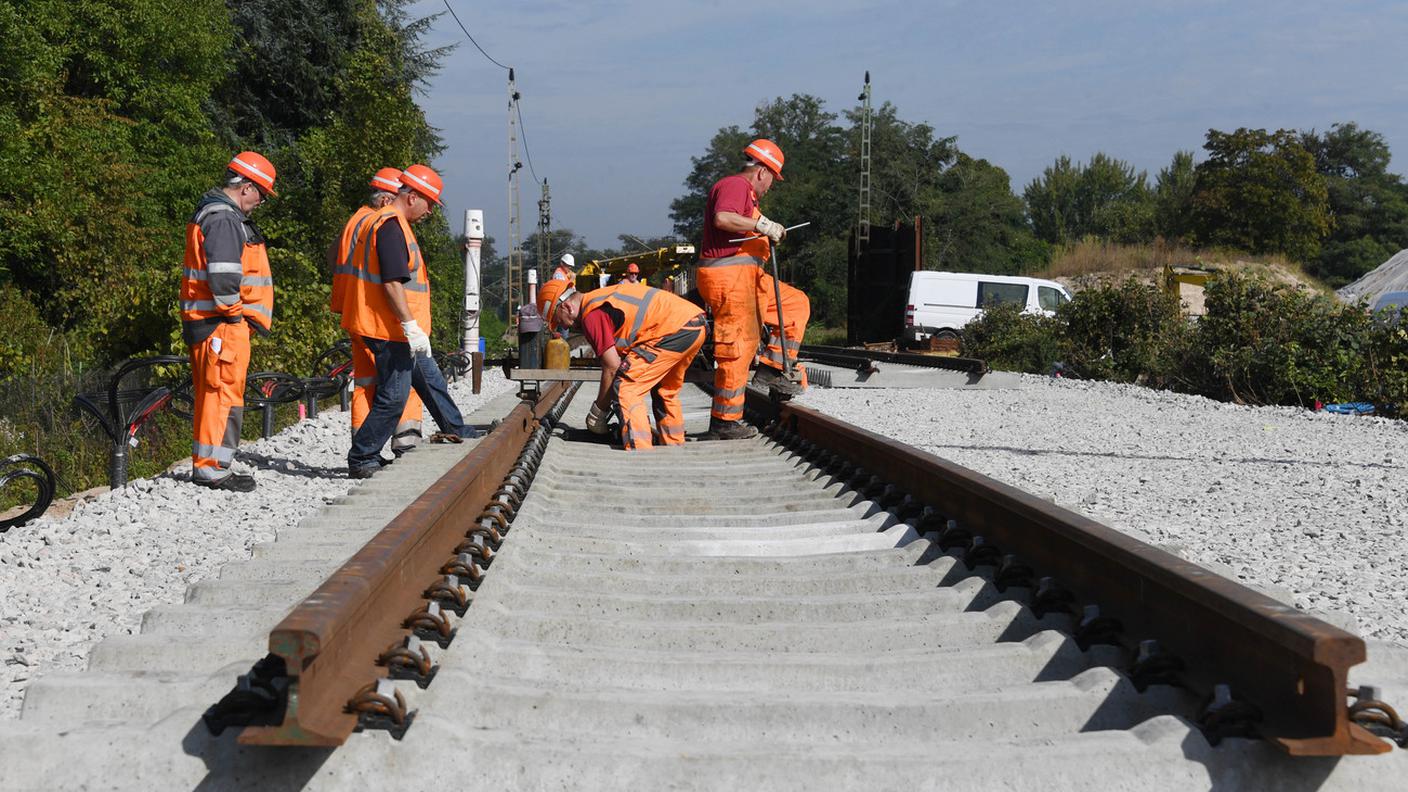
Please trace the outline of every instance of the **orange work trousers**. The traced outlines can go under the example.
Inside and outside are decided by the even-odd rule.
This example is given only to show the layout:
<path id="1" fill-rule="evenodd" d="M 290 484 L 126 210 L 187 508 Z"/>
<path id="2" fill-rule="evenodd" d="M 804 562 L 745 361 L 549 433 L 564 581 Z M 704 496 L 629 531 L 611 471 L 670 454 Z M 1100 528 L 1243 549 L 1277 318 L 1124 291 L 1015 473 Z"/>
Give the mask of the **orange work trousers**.
<path id="1" fill-rule="evenodd" d="M 781 371 L 785 369 L 783 358 L 783 345 L 803 388 L 807 385 L 805 369 L 796 361 L 810 315 L 810 300 L 803 291 L 784 282 L 780 284 L 783 326 L 778 333 L 777 291 L 774 287 L 774 278 L 764 271 L 759 278 L 759 306 L 764 326 L 764 349 L 760 356 L 760 362 Z"/>
<path id="2" fill-rule="evenodd" d="M 228 476 L 240 439 L 244 406 L 244 392 L 251 351 L 249 325 L 242 322 L 218 324 L 209 337 L 189 350 L 193 383 L 193 480 L 212 482 L 221 480 Z"/>
<path id="3" fill-rule="evenodd" d="M 369 413 L 375 395 L 377 377 L 374 357 L 359 335 L 351 334 L 351 356 L 353 364 L 353 380 L 354 388 L 350 404 L 351 432 L 355 435 Z M 422 437 L 423 404 L 418 394 L 412 389 L 409 394 L 402 415 L 392 439 L 392 450 L 414 445 L 413 437 Z"/>
<path id="4" fill-rule="evenodd" d="M 759 305 L 761 268 L 751 263 L 731 263 L 718 266 L 701 266 L 696 272 L 696 284 L 713 315 L 713 332 L 715 369 L 714 392 L 711 417 L 720 421 L 737 421 L 743 419 L 746 388 L 750 369 L 761 339 Z M 788 306 L 784 303 L 784 319 Z"/>
<path id="5" fill-rule="evenodd" d="M 638 345 L 626 352 L 612 386 L 613 395 L 619 406 L 621 417 L 621 438 L 626 450 L 640 450 L 652 448 L 654 444 L 679 446 L 685 442 L 685 427 L 679 396 L 687 370 L 704 341 L 705 318 L 700 314 L 675 333 L 652 343 Z M 647 396 L 652 400 L 652 409 L 648 413 L 644 403 Z M 655 420 L 655 431 L 651 427 L 651 412 Z"/>

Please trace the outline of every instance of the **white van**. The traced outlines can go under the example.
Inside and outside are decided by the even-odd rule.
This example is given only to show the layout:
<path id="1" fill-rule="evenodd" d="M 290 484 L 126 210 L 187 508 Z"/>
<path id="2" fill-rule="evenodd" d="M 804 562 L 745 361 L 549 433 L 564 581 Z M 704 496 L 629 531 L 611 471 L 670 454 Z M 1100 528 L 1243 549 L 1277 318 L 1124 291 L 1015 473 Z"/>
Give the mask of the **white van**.
<path id="1" fill-rule="evenodd" d="M 927 343 L 931 337 L 957 339 L 964 325 L 980 315 L 984 306 L 999 303 L 1016 303 L 1023 306 L 1023 312 L 1053 315 L 1058 306 L 1072 298 L 1064 286 L 1053 281 L 1026 277 L 947 272 L 917 271 L 911 274 L 905 316 L 904 342 L 909 343 Z"/>

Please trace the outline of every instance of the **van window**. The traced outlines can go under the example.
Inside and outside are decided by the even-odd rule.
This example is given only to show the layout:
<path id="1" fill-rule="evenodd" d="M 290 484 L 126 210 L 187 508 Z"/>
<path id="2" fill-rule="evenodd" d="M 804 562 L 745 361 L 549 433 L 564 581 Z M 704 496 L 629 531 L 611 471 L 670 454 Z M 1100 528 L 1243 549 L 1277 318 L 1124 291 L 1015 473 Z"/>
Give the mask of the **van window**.
<path id="1" fill-rule="evenodd" d="M 977 305 L 981 308 L 991 304 L 1015 303 L 1024 307 L 1026 306 L 1029 286 L 1022 284 L 1015 284 L 980 281 L 978 285 Z"/>
<path id="2" fill-rule="evenodd" d="M 1038 286 L 1038 298 L 1040 308 L 1045 311 L 1054 311 L 1063 303 L 1069 301 L 1066 295 L 1060 290 L 1053 287 Z"/>

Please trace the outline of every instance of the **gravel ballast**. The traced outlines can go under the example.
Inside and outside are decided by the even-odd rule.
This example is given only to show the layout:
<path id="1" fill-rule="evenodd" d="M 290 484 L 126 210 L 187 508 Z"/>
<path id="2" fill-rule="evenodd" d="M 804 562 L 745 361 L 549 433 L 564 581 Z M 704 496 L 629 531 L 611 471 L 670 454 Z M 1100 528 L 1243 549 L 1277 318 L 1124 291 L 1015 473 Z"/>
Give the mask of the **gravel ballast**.
<path id="1" fill-rule="evenodd" d="M 234 468 L 255 474 L 259 488 L 251 494 L 203 490 L 189 483 L 189 463 L 178 463 L 170 473 L 133 482 L 125 489 L 100 495 L 61 518 L 43 517 L 0 536 L 0 679 L 5 682 L 0 701 L 0 719 L 17 717 L 27 684 L 47 672 L 83 670 L 92 646 L 107 636 L 138 633 L 143 613 L 157 605 L 181 602 L 188 585 L 215 575 L 224 563 L 250 558 L 253 544 L 272 540 L 279 529 L 290 527 L 354 485 L 346 476 L 346 454 L 350 445 L 349 416 L 334 409 L 293 425 L 270 439 L 242 443 Z M 472 395 L 469 380 L 454 383 L 449 389 L 465 416 L 515 386 L 496 371 L 485 370 L 480 395 Z M 427 435 L 436 427 L 427 414 L 425 424 Z"/>
<path id="2" fill-rule="evenodd" d="M 1327 414 L 1282 407 L 1247 407 L 1129 385 L 1053 379 L 1026 375 L 1020 388 L 1007 390 L 811 389 L 800 403 L 935 454 L 1053 501 L 1320 615 L 1365 637 L 1408 646 L 1408 422 Z"/>

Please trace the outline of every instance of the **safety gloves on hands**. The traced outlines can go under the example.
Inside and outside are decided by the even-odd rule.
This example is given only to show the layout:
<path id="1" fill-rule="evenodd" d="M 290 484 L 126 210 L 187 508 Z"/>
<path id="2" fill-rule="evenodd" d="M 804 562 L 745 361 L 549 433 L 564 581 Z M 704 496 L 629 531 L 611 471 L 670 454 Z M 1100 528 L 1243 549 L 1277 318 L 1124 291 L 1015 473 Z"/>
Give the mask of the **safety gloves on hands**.
<path id="1" fill-rule="evenodd" d="M 779 243 L 785 236 L 786 232 L 784 227 L 779 223 L 760 215 L 755 225 L 755 231 L 758 233 L 768 237 L 774 243 Z"/>
<path id="2" fill-rule="evenodd" d="M 606 434 L 608 430 L 607 427 L 607 416 L 606 412 L 598 403 L 594 402 L 589 410 L 586 419 L 586 427 L 592 432 L 596 434 Z"/>
<path id="3" fill-rule="evenodd" d="M 413 356 L 423 356 L 428 357 L 432 355 L 430 340 L 427 334 L 422 331 L 415 319 L 400 323 Z"/>

